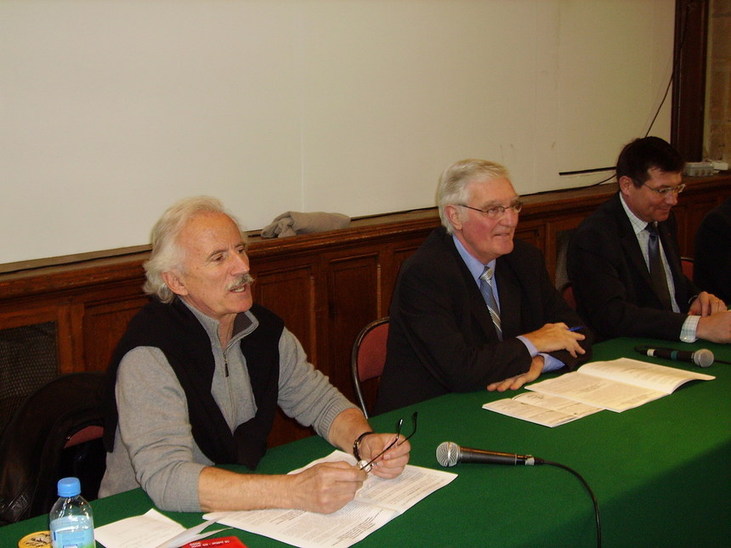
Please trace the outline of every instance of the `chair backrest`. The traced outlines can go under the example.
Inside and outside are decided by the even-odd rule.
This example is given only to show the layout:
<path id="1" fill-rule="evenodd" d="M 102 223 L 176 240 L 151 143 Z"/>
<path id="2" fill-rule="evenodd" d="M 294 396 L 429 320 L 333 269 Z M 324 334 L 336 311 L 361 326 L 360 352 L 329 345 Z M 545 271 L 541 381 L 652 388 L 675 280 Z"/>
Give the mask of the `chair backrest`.
<path id="1" fill-rule="evenodd" d="M 683 274 L 689 279 L 693 281 L 694 269 L 694 259 L 689 257 L 681 257 L 681 266 Z"/>
<path id="2" fill-rule="evenodd" d="M 364 383 L 369 380 L 375 379 L 377 385 L 377 380 L 382 373 L 386 358 L 386 345 L 388 337 L 389 321 L 388 316 L 374 321 L 365 326 L 357 336 L 352 349 L 351 358 L 351 371 L 358 402 L 366 417 L 369 416 L 369 407 L 366 403 L 366 399 Z M 375 393 L 375 389 L 370 391 Z"/>
<path id="3" fill-rule="evenodd" d="M 576 302 L 571 282 L 567 282 L 561 289 L 560 292 L 562 296 L 567 303 L 572 309 L 576 310 L 577 308 Z"/>
<path id="4" fill-rule="evenodd" d="M 91 501 L 96 498 L 105 467 L 106 454 L 101 437 L 103 432 L 102 394 L 105 374 L 100 372 L 82 372 L 62 375 L 43 386 L 26 399 L 13 415 L 0 440 L 0 523 L 8 523 L 47 513 L 57 497 L 56 484 L 60 478 L 70 476 L 79 477 L 84 497 Z"/>

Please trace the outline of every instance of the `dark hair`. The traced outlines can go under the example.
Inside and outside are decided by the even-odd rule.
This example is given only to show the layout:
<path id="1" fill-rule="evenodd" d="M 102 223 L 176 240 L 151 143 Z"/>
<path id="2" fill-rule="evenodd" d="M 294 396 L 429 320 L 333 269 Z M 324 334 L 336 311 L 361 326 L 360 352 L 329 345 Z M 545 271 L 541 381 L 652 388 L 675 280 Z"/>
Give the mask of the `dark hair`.
<path id="1" fill-rule="evenodd" d="M 658 137 L 651 136 L 636 139 L 625 146 L 621 152 L 617 161 L 616 170 L 617 180 L 626 175 L 632 179 L 635 186 L 639 187 L 650 178 L 647 170 L 655 168 L 665 172 L 678 173 L 683 171 L 685 162 L 679 153 L 666 141 Z"/>

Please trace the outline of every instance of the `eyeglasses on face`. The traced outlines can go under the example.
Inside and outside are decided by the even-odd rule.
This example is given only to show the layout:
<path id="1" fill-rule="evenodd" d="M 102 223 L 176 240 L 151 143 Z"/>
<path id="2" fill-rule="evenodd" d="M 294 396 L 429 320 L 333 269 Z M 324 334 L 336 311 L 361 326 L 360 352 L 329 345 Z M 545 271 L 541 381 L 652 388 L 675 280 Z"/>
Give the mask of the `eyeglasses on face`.
<path id="1" fill-rule="evenodd" d="M 646 187 L 652 191 L 662 196 L 666 196 L 670 193 L 679 194 L 684 190 L 686 186 L 684 183 L 674 186 L 655 188 L 650 186 L 645 183 L 641 184 Z"/>
<path id="2" fill-rule="evenodd" d="M 457 205 L 478 212 L 491 219 L 497 219 L 502 217 L 508 209 L 512 209 L 517 214 L 522 210 L 523 204 L 520 200 L 516 200 L 507 206 L 499 205 L 494 206 L 484 209 L 477 208 L 463 204 L 455 204 Z"/>
<path id="3" fill-rule="evenodd" d="M 417 420 L 418 412 L 414 412 L 411 417 L 412 425 L 412 430 L 409 435 L 400 439 L 402 426 L 403 426 L 404 421 L 403 417 L 399 419 L 396 424 L 396 437 L 380 452 L 369 461 L 359 466 L 360 469 L 370 473 L 374 462 L 387 452 L 390 449 L 395 446 L 401 445 L 412 437 L 415 433 L 417 429 Z"/>

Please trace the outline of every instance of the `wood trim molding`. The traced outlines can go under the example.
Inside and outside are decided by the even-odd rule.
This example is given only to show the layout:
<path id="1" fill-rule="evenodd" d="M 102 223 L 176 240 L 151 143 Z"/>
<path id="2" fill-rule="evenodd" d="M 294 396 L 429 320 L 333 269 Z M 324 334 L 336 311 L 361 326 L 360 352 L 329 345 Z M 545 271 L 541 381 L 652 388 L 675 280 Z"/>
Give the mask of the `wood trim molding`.
<path id="1" fill-rule="evenodd" d="M 60 257 L 55 259 L 58 264 L 44 266 L 41 261 L 35 261 L 25 269 L 0 274 L 0 304 L 7 300 L 51 293 L 60 293 L 97 287 L 107 288 L 112 284 L 123 284 L 144 279 L 143 264 L 149 254 L 149 246 L 138 246 L 133 253 L 125 254 L 113 249 L 110 256 L 97 257 L 80 261 L 73 255 L 65 265 Z M 291 261 L 300 256 L 356 247 L 366 242 L 380 244 L 400 241 L 410 236 L 424 235 L 440 223 L 436 207 L 355 219 L 347 229 L 279 239 L 264 239 L 254 232 L 248 234 L 250 256 L 254 266 L 264 260 L 285 257 Z M 525 207 L 521 213 L 521 226 L 529 228 L 532 222 L 544 223 L 571 214 L 585 215 L 616 191 L 616 183 L 600 186 L 563 190 L 524 196 Z M 680 202 L 694 193 L 696 188 L 705 193 L 723 193 L 728 190 L 729 179 L 726 174 L 711 177 L 687 178 L 688 188 Z"/>
<path id="2" fill-rule="evenodd" d="M 671 123 L 671 142 L 687 161 L 701 161 L 703 157 L 704 123 L 705 107 L 709 0 L 676 0 L 673 93 Z"/>

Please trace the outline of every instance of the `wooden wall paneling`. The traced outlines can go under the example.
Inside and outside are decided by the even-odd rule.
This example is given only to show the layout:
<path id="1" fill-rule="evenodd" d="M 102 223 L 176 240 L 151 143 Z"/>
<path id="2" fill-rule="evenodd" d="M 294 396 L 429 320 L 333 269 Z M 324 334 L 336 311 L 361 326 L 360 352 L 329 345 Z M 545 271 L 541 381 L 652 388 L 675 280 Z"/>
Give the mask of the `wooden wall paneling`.
<path id="1" fill-rule="evenodd" d="M 518 223 L 515 233 L 515 238 L 525 241 L 539 248 L 544 254 L 546 249 L 546 231 L 544 223 L 533 220 L 521 220 Z"/>
<path id="2" fill-rule="evenodd" d="M 252 274 L 256 280 L 253 287 L 254 300 L 279 315 L 284 321 L 286 326 L 300 341 L 311 362 L 315 363 L 317 359 L 316 284 L 315 266 L 311 263 L 300 259 L 292 261 L 272 259 L 270 256 L 252 260 Z M 274 426 L 268 441 L 269 445 L 274 446 L 313 435 L 313 429 L 301 425 L 284 414 L 281 410 L 277 410 Z"/>
<path id="3" fill-rule="evenodd" d="M 59 329 L 58 333 L 60 353 L 59 356 L 59 372 L 63 374 L 85 370 L 86 366 L 84 352 L 84 343 L 85 339 L 83 329 L 83 321 L 85 305 L 83 301 L 76 299 L 69 299 L 68 303 L 59 310 L 63 312 L 62 318 L 59 322 Z"/>
<path id="4" fill-rule="evenodd" d="M 56 354 L 54 358 L 58 372 L 62 371 L 61 363 L 67 364 L 71 363 L 72 352 L 68 344 L 68 311 L 66 307 L 60 307 L 54 303 L 45 303 L 40 305 L 31 305 L 26 307 L 14 306 L 0 308 L 0 330 L 17 328 L 39 324 L 48 323 L 54 324 Z"/>
<path id="5" fill-rule="evenodd" d="M 373 320 L 389 315 L 393 294 L 401 267 L 404 261 L 414 253 L 423 242 L 431 229 L 414 237 L 384 246 L 380 254 L 380 277 L 381 289 L 375 314 L 372 318 L 364 323 L 361 327 Z M 372 406 L 376 398 L 379 378 L 364 381 L 361 385 L 365 401 Z M 355 401 L 355 395 L 352 400 Z"/>
<path id="6" fill-rule="evenodd" d="M 411 237 L 403 242 L 396 242 L 387 247 L 382 255 L 382 292 L 376 319 L 388 315 L 389 312 L 393 294 L 401 267 L 406 259 L 408 259 L 421 245 L 430 231 L 429 229 L 424 235 L 420 234 L 415 237 Z"/>
<path id="7" fill-rule="evenodd" d="M 253 286 L 253 294 L 255 302 L 271 310 L 283 319 L 287 327 L 301 342 L 311 361 L 318 360 L 316 308 L 318 300 L 316 294 L 316 282 L 317 276 L 314 264 L 302 261 L 290 263 L 286 260 L 262 260 L 252 266 L 251 274 L 256 280 Z"/>
<path id="8" fill-rule="evenodd" d="M 0 314 L 0 434 L 17 409 L 28 396 L 60 373 L 61 356 L 66 354 L 61 342 L 64 337 L 59 337 L 59 326 L 65 322 L 66 311 L 51 304 L 24 308 L 4 307 Z"/>
<path id="9" fill-rule="evenodd" d="M 84 370 L 93 371 L 106 371 L 114 350 L 125 331 L 130 320 L 150 299 L 141 293 L 138 284 L 137 289 L 132 291 L 128 295 L 118 297 L 112 300 L 104 300 L 88 303 L 85 308 L 83 318 Z"/>
<path id="10" fill-rule="evenodd" d="M 545 227 L 545 248 L 544 253 L 547 269 L 552 281 L 559 287 L 567 281 L 567 277 L 565 264 L 567 247 L 573 230 L 577 228 L 580 223 L 585 217 L 585 213 L 554 217 L 547 221 Z"/>
<path id="11" fill-rule="evenodd" d="M 60 308 L 55 302 L 37 304 L 29 303 L 15 303 L 5 306 L 0 307 L 0 330 L 7 329 L 48 322 L 54 322 L 58 323 L 64 316 Z"/>
<path id="12" fill-rule="evenodd" d="M 327 285 L 327 316 L 324 326 L 323 342 L 326 347 L 321 349 L 326 357 L 318 366 L 322 366 L 333 384 L 351 401 L 355 401 L 355 394 L 350 373 L 350 357 L 352 346 L 359 331 L 368 323 L 378 317 L 381 292 L 380 273 L 380 250 L 376 248 L 361 250 L 350 249 L 340 253 L 324 255 L 323 260 L 325 266 Z"/>
<path id="13" fill-rule="evenodd" d="M 299 339 L 311 363 L 316 363 L 318 357 L 317 350 L 316 296 L 315 283 L 315 265 L 300 260 L 292 262 L 267 258 L 262 258 L 253 263 L 251 272 L 256 280 L 253 287 L 254 301 L 270 309 L 283 319 L 287 328 Z M 272 432 L 268 439 L 268 445 L 275 446 L 313 435 L 314 431 L 310 428 L 301 425 L 278 409 Z"/>
<path id="14" fill-rule="evenodd" d="M 144 276 L 142 264 L 147 257 L 148 252 L 132 252 L 125 254 L 118 250 L 110 250 L 111 255 L 98 257 L 105 252 L 90 253 L 93 257 L 86 259 L 78 259 L 74 256 L 70 257 L 66 263 L 59 264 L 64 258 L 54 258 L 35 261 L 30 261 L 26 268 L 16 271 L 3 271 L 0 264 L 0 305 L 11 299 L 23 300 L 32 297 L 39 302 L 53 298 L 58 298 L 75 290 L 84 294 L 97 288 L 110 288 L 121 282 L 137 279 L 142 280 Z"/>

